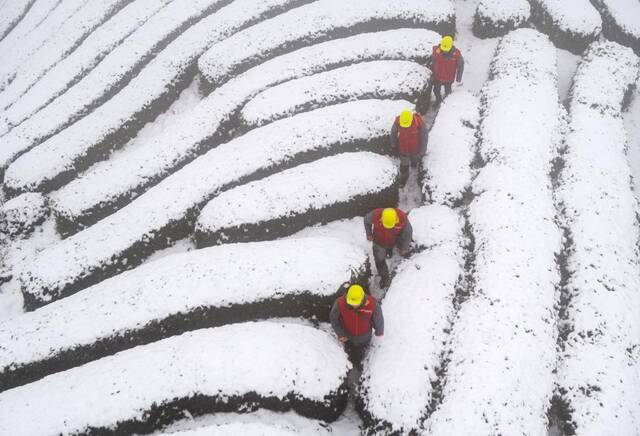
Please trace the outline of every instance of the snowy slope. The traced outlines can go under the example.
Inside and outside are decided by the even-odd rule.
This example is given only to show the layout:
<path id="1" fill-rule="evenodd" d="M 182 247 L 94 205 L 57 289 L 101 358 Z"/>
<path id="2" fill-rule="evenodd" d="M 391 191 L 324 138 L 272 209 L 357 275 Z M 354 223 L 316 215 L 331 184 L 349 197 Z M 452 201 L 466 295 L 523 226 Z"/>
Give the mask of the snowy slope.
<path id="1" fill-rule="evenodd" d="M 636 291 L 640 282 L 640 106 L 639 81 L 640 1 L 627 0 L 0 0 L 0 435 L 73 434 L 241 434 L 495 436 L 640 435 L 640 300 Z M 328 322 L 330 304 L 354 281 L 378 298 L 388 324 L 384 336 L 373 340 L 361 367 L 351 367 Z M 408 212 L 414 233 L 408 258 L 390 252 L 391 287 L 380 288 L 362 216 L 379 206 L 396 206 Z M 422 111 L 429 135 L 426 154 L 411 168 L 406 186 L 398 186 L 398 155 L 390 145 L 389 130 L 403 109 Z M 426 65 L 443 32 L 452 34 L 466 61 L 463 79 L 441 105 L 429 104 L 433 75 Z"/>

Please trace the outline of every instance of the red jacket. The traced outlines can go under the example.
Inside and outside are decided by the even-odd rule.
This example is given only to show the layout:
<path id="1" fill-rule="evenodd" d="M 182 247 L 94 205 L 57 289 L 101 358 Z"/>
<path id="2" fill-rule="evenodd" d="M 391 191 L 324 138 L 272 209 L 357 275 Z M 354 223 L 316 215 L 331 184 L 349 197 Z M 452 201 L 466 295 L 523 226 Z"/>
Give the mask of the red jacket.
<path id="1" fill-rule="evenodd" d="M 381 222 L 381 218 L 383 209 L 379 208 L 373 210 L 373 241 L 385 248 L 390 248 L 394 247 L 400 234 L 407 225 L 407 217 L 406 213 L 399 209 L 395 209 L 398 215 L 399 221 L 393 229 L 386 229 Z"/>
<path id="2" fill-rule="evenodd" d="M 461 53 L 459 49 L 454 49 L 452 54 L 445 53 L 437 46 L 433 46 L 433 70 L 436 81 L 443 83 L 451 83 L 455 81 L 458 67 L 459 58 L 461 57 Z"/>
<path id="3" fill-rule="evenodd" d="M 340 298 L 338 302 L 341 320 L 344 328 L 348 335 L 353 336 L 360 336 L 371 332 L 372 328 L 372 318 L 376 308 L 377 302 L 373 296 L 367 296 L 365 302 L 361 307 L 354 309 L 347 305 L 345 298 Z"/>
<path id="4" fill-rule="evenodd" d="M 404 128 L 399 125 L 399 115 L 396 119 L 395 122 L 397 126 L 397 130 L 398 150 L 401 155 L 418 155 L 421 151 L 421 134 L 420 130 L 423 126 L 424 122 L 420 114 L 414 113 L 411 126 Z"/>

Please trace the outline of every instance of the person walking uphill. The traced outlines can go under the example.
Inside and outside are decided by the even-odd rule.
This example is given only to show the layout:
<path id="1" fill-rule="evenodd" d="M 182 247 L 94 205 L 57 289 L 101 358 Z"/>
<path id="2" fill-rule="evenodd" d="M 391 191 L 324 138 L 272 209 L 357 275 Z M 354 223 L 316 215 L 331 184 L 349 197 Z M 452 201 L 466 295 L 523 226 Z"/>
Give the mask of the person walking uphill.
<path id="1" fill-rule="evenodd" d="M 386 256 L 390 257 L 395 246 L 398 246 L 400 255 L 405 256 L 409 255 L 409 249 L 412 238 L 412 227 L 405 212 L 396 208 L 377 208 L 367 214 L 364 218 L 364 223 L 367 239 L 372 242 L 372 248 L 377 270 L 380 277 L 380 286 L 386 288 L 389 284 L 389 270 L 386 261 Z"/>
<path id="2" fill-rule="evenodd" d="M 451 93 L 454 80 L 460 84 L 464 70 L 464 60 L 460 50 L 453 45 L 453 38 L 450 36 L 444 36 L 439 45 L 433 47 L 432 57 L 428 65 L 433 73 L 433 89 L 436 99 L 436 104 L 440 104 L 442 100 L 441 89 L 443 85 L 445 89 L 445 95 L 447 96 Z"/>
<path id="3" fill-rule="evenodd" d="M 376 336 L 381 337 L 384 333 L 384 319 L 379 302 L 372 296 L 366 294 L 362 286 L 353 283 L 348 289 L 345 295 L 337 298 L 332 307 L 330 314 L 330 320 L 332 327 L 338 338 L 343 344 L 353 364 L 359 366 L 365 350 L 372 338 L 372 330 L 375 330 Z"/>
<path id="4" fill-rule="evenodd" d="M 407 181 L 409 173 L 409 166 L 415 167 L 423 154 L 425 153 L 428 141 L 428 131 L 425 123 L 421 115 L 406 109 L 394 120 L 390 135 L 390 139 L 393 149 L 397 151 L 400 157 L 400 185 L 404 186 Z"/>

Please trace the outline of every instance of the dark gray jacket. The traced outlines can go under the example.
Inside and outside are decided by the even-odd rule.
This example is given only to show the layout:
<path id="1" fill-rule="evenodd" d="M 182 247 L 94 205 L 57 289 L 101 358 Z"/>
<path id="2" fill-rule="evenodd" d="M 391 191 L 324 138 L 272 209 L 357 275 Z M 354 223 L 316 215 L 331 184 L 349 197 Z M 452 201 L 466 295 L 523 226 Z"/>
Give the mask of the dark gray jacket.
<path id="1" fill-rule="evenodd" d="M 406 226 L 400 233 L 397 240 L 396 245 L 400 250 L 405 251 L 409 250 L 412 239 L 412 227 L 410 222 L 407 218 Z M 364 225 L 367 238 L 373 237 L 373 210 L 364 216 Z"/>
<path id="2" fill-rule="evenodd" d="M 372 331 L 362 335 L 356 336 L 349 335 L 346 331 L 343 325 L 339 307 L 338 299 L 337 298 L 332 307 L 330 314 L 330 321 L 334 331 L 338 337 L 347 337 L 353 346 L 363 346 L 369 343 L 372 337 Z M 371 322 L 373 329 L 378 337 L 384 335 L 384 320 L 381 307 L 380 302 L 376 300 L 376 307 L 372 315 Z M 338 298 L 344 298 L 343 296 Z"/>

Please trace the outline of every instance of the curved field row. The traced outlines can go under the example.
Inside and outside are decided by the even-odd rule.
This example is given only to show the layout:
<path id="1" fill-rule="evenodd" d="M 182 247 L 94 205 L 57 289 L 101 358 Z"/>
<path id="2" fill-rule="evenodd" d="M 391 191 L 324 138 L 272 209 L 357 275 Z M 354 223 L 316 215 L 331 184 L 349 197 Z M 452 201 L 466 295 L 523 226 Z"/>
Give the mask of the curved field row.
<path id="1" fill-rule="evenodd" d="M 401 61 L 372 61 L 349 66 L 286 82 L 263 91 L 250 100 L 240 112 L 240 121 L 251 129 L 302 112 L 321 107 L 353 100 L 368 99 L 384 99 L 391 98 L 417 101 L 427 93 L 431 80 L 431 72 L 427 68 L 413 62 Z"/>
<path id="2" fill-rule="evenodd" d="M 368 280 L 369 268 L 367 255 L 356 247 L 329 238 L 309 238 L 275 242 L 227 245 L 169 256 L 124 273 L 55 303 L 0 324 L 0 391 L 30 382 L 51 374 L 130 348 L 196 329 L 272 317 L 304 317 L 328 321 L 330 305 L 346 284 Z M 297 270 L 301 274 L 289 274 Z"/>
<path id="3" fill-rule="evenodd" d="M 454 322 L 441 402 L 425 424 L 426 434 L 439 435 L 466 434 L 547 434 L 547 412 L 553 392 L 553 375 L 556 359 L 555 292 L 560 278 L 555 258 L 561 247 L 561 232 L 554 222 L 556 212 L 549 173 L 559 145 L 562 111 L 558 98 L 555 48 L 544 35 L 530 29 L 519 29 L 501 39 L 492 64 L 490 78 L 482 91 L 483 113 L 480 129 L 480 152 L 485 163 L 473 183 L 474 199 L 469 207 L 469 223 L 475 242 L 472 293 L 462 304 Z"/>
<path id="4" fill-rule="evenodd" d="M 276 56 L 311 43 L 317 43 L 330 38 L 342 37 L 367 31 L 401 27 L 425 27 L 442 33 L 455 31 L 453 4 L 448 0 L 432 0 L 428 2 L 417 0 L 401 0 L 390 2 L 383 0 L 355 0 L 347 2 L 340 0 L 320 0 L 251 27 L 212 47 L 201 57 L 198 63 L 201 72 L 211 87 L 218 87 L 234 76 L 256 65 Z"/>
<path id="5" fill-rule="evenodd" d="M 14 0 L 12 1 L 5 1 L 5 2 L 0 9 L 0 41 L 11 32 L 28 12 L 36 0 Z"/>
<path id="6" fill-rule="evenodd" d="M 612 42 L 593 43 L 575 75 L 571 96 L 569 133 L 566 139 L 565 167 L 560 174 L 563 182 L 560 197 L 568 233 L 567 268 L 569 275 L 566 287 L 568 302 L 565 313 L 568 330 L 561 344 L 558 378 L 559 392 L 565 408 L 565 432 L 581 436 L 593 436 L 607 433 L 614 429 L 621 434 L 640 434 L 640 375 L 637 369 L 640 345 L 640 322 L 636 314 L 640 305 L 640 287 L 638 242 L 640 234 L 636 212 L 637 204 L 631 188 L 631 174 L 626 155 L 627 137 L 621 112 L 629 88 L 635 84 L 640 72 L 640 59 L 629 49 Z"/>
<path id="7" fill-rule="evenodd" d="M 129 80 L 121 79 L 120 66 L 106 76 L 108 93 L 102 97 L 109 99 L 92 112 L 55 136 L 12 165 L 5 176 L 5 190 L 11 194 L 23 191 L 40 190 L 53 190 L 74 178 L 79 171 L 104 158 L 114 149 L 121 147 L 147 123 L 153 119 L 177 99 L 179 92 L 186 88 L 194 77 L 197 59 L 210 45 L 259 20 L 309 0 L 236 0 L 193 25 L 166 47 L 118 93 L 112 82 L 116 80 L 121 86 Z M 0 148 L 0 167 L 7 164 L 18 155 L 42 140 L 33 140 L 32 132 L 22 139 L 10 138 L 12 133 L 31 127 L 40 120 L 40 115 L 35 115 L 0 140 L 1 145 L 5 138 L 11 140 L 10 147 L 4 151 Z M 100 70 L 93 70 L 90 75 L 44 109 L 44 114 L 55 111 L 57 106 L 72 96 L 80 98 L 80 102 L 74 101 L 74 108 L 87 99 L 70 91 L 92 85 L 91 76 L 102 77 Z M 140 35 L 146 27 L 166 30 L 167 26 L 157 22 L 160 18 L 156 15 L 127 39 L 134 45 L 146 39 Z M 44 129 L 49 133 L 60 129 L 59 122 L 47 116 L 51 128 Z M 122 62 L 117 53 L 126 50 L 122 45 L 108 56 L 113 58 L 117 65 Z M 176 20 L 170 9 L 166 9 L 162 17 L 172 23 Z M 219 5 L 227 0 L 207 0 L 210 4 Z M 70 112 L 63 109 L 64 118 Z"/>
<path id="8" fill-rule="evenodd" d="M 591 0 L 592 4 L 598 9 L 601 14 L 603 22 L 603 33 L 606 38 L 632 48 L 636 54 L 640 56 L 640 22 L 637 17 L 640 16 L 640 2 L 632 0 Z"/>
<path id="9" fill-rule="evenodd" d="M 399 174 L 396 166 L 389 158 L 368 152 L 340 154 L 298 166 L 260 180 L 228 190 L 210 201 L 202 210 L 196 223 L 195 238 L 199 247 L 225 243 L 267 240 L 290 235 L 308 226 L 334 220 L 364 215 L 376 207 L 396 207 L 398 200 Z"/>
<path id="10" fill-rule="evenodd" d="M 527 0 L 481 0 L 477 5 L 473 20 L 473 34 L 480 38 L 490 38 L 502 36 L 515 29 L 524 26 L 529 22 L 531 14 L 531 7 Z"/>
<path id="11" fill-rule="evenodd" d="M 218 411 L 249 410 L 260 407 L 281 411 L 292 409 L 304 416 L 333 421 L 343 412 L 347 400 L 346 377 L 350 365 L 344 352 L 334 339 L 319 330 L 301 325 L 270 322 L 257 322 L 195 331 L 136 348 L 50 376 L 36 382 L 0 393 L 0 433 L 14 436 L 87 434 L 92 435 L 147 433 L 180 417 L 185 409 L 196 415 Z M 34 410 L 38 410 L 38 419 L 33 419 Z"/>
<path id="12" fill-rule="evenodd" d="M 452 320 L 456 287 L 463 273 L 463 249 L 462 223 L 459 214 L 445 206 L 427 206 L 412 210 L 409 217 L 420 239 L 428 239 L 420 233 L 429 233 L 429 238 L 434 240 L 425 251 L 414 255 L 401 263 L 383 301 L 386 333 L 384 339 L 373 343 L 365 359 L 358 399 L 369 434 L 414 434 L 420 431 L 422 423 L 433 399 L 433 383 L 436 379 L 445 345 L 444 338 Z M 432 226 L 432 222 L 441 223 L 424 231 L 421 227 Z"/>
<path id="13" fill-rule="evenodd" d="M 150 1 L 138 0 L 127 5 L 110 17 L 103 15 L 113 8 L 107 3 L 101 3 L 103 10 L 90 3 L 85 7 L 91 16 L 77 14 L 73 20 L 80 30 L 89 32 L 77 35 L 78 30 L 66 25 L 64 31 L 56 35 L 42 47 L 29 64 L 24 65 L 16 72 L 16 76 L 0 95 L 0 107 L 5 110 L 2 115 L 6 130 L 18 124 L 50 102 L 79 80 L 125 39 L 152 16 L 173 0 L 154 0 Z M 107 20 L 94 29 L 91 25 L 91 19 L 101 18 Z M 81 40 L 73 40 L 73 36 L 80 36 Z"/>
<path id="14" fill-rule="evenodd" d="M 23 170 L 30 173 L 39 170 L 38 166 L 45 162 L 38 157 L 38 153 L 57 144 L 61 148 L 60 153 L 67 146 L 87 135 L 86 131 L 94 132 L 96 128 L 90 124 L 93 118 L 103 116 L 104 103 L 121 90 L 131 79 L 140 80 L 145 77 L 140 73 L 144 66 L 177 37 L 196 23 L 222 6 L 230 0 L 177 0 L 168 5 L 139 28 L 105 58 L 79 82 L 35 114 L 0 138 L 0 167 L 3 171 L 15 159 L 35 147 L 34 151 L 19 162 L 30 161 Z M 5 191 L 12 192 L 5 179 Z M 19 172 L 20 162 L 13 169 Z"/>
<path id="15" fill-rule="evenodd" d="M 138 196 L 145 190 L 211 147 L 223 134 L 225 127 L 234 123 L 235 115 L 245 102 L 261 91 L 282 82 L 310 75 L 352 63 L 370 61 L 379 59 L 425 61 L 431 53 L 431 48 L 439 39 L 439 35 L 432 31 L 421 29 L 398 29 L 384 32 L 366 33 L 322 43 L 301 49 L 265 62 L 230 81 L 205 98 L 195 109 L 186 114 L 176 126 L 164 132 L 139 149 L 108 160 L 95 166 L 79 178 L 52 194 L 55 211 L 61 221 L 71 224 L 62 227 L 73 231 L 94 223 Z"/>
<path id="16" fill-rule="evenodd" d="M 169 246 L 171 242 L 189 236 L 200 208 L 220 192 L 233 186 L 263 177 L 296 165 L 340 152 L 371 148 L 388 142 L 388 120 L 404 107 L 411 106 L 406 102 L 388 102 L 360 101 L 309 112 L 256 129 L 226 144 L 221 145 L 181 169 L 122 209 L 84 230 L 42 251 L 26 269 L 20 280 L 27 308 L 31 309 L 77 291 L 139 264 L 154 251 Z M 363 116 L 344 119 L 344 110 Z"/>

